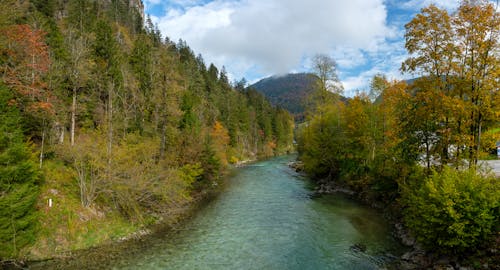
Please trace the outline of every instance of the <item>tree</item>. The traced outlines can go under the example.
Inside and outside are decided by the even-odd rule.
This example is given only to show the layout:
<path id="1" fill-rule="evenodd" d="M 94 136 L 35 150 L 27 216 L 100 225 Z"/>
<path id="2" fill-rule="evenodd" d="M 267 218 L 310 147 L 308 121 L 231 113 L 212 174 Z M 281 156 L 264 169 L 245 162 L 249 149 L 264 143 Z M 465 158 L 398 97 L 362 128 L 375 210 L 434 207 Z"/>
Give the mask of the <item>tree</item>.
<path id="1" fill-rule="evenodd" d="M 440 139 L 438 132 L 440 128 L 440 119 L 442 119 L 441 100 L 441 94 L 433 88 L 426 87 L 426 79 L 417 82 L 409 88 L 407 97 L 400 106 L 400 123 L 402 128 L 402 132 L 405 150 L 408 160 L 415 159 L 415 161 L 423 161 L 427 167 L 427 171 L 430 172 L 431 166 L 440 160 L 439 152 L 436 147 Z"/>
<path id="2" fill-rule="evenodd" d="M 73 0 L 69 1 L 47 0 L 3 0 L 2 5 L 8 7 L 0 11 L 0 78 L 13 94 L 8 103 L 16 107 L 26 123 L 25 136 L 31 138 L 40 152 L 40 162 L 48 152 L 50 168 L 61 168 L 65 173 L 46 171 L 51 177 L 42 190 L 57 190 L 59 196 L 69 203 L 59 204 L 52 210 L 65 209 L 103 214 L 102 223 L 111 216 L 121 215 L 139 226 L 154 221 L 162 214 L 184 206 L 190 199 L 190 193 L 197 187 L 202 194 L 218 179 L 228 163 L 272 155 L 290 148 L 293 137 L 291 132 L 293 124 L 289 114 L 272 106 L 263 96 L 245 91 L 244 80 L 237 91 L 231 86 L 225 68 L 220 69 L 214 65 L 206 66 L 201 56 L 196 56 L 184 41 L 175 44 L 167 38 L 162 39 L 158 28 L 149 18 L 144 29 L 138 15 L 131 7 L 139 2 L 124 0 L 97 1 Z M 9 196 L 7 205 L 15 201 L 22 203 L 16 211 L 30 213 L 6 222 L 0 221 L 0 231 L 17 222 L 15 247 L 5 249 L 2 241 L 0 251 L 16 255 L 24 241 L 18 228 L 31 216 L 31 207 L 38 191 L 28 185 L 26 189 L 14 187 L 18 193 L 1 190 L 0 196 Z M 5 136 L 15 136 L 7 146 L 8 154 L 20 159 L 27 155 L 18 142 L 25 143 L 22 132 L 0 134 L 0 144 Z M 60 229 L 48 232 L 58 245 Z M 51 215 L 45 215 L 42 222 L 57 223 Z M 11 241 L 12 230 L 0 236 Z M 0 214 L 11 210 L 2 202 Z M 58 181 L 64 175 L 64 179 L 75 179 L 69 187 L 66 181 Z M 66 144 L 63 136 L 66 129 L 70 132 Z M 29 177 L 13 179 L 17 181 L 31 181 Z M 3 182 L 9 174 L 3 172 L 0 178 Z M 79 220 L 78 224 L 83 226 L 87 221 Z M 10 114 L 0 114 L 2 120 Z M 93 214 L 85 217 L 95 218 Z M 32 197 L 25 195 L 29 191 Z M 195 188 L 191 185 L 196 180 Z"/>
<path id="3" fill-rule="evenodd" d="M 319 78 L 316 82 L 316 86 L 310 97 L 308 97 L 309 101 L 308 109 L 311 110 L 309 114 L 322 113 L 323 107 L 334 103 L 339 100 L 339 96 L 342 92 L 343 88 L 337 75 L 337 69 L 335 60 L 326 55 L 320 54 L 313 57 L 313 68 L 315 75 Z"/>
<path id="4" fill-rule="evenodd" d="M 369 115 L 371 119 L 370 130 L 373 144 L 371 154 L 371 160 L 369 164 L 369 172 L 371 179 L 371 190 L 377 191 L 377 197 L 385 201 L 388 201 L 398 196 L 398 186 L 400 181 L 406 177 L 413 163 L 408 164 L 402 157 L 404 152 L 401 148 L 404 139 L 399 116 L 401 107 L 404 101 L 408 96 L 406 90 L 408 85 L 403 81 L 388 81 L 382 77 L 375 76 L 380 79 L 376 85 L 381 91 L 379 96 L 376 101 L 372 104 Z"/>
<path id="5" fill-rule="evenodd" d="M 492 4 L 488 1 L 478 0 L 462 1 L 458 11 L 451 17 L 446 10 L 442 10 L 433 5 L 425 8 L 406 26 L 406 47 L 411 56 L 402 64 L 402 71 L 414 73 L 421 76 L 413 85 L 413 97 L 418 98 L 427 95 L 433 96 L 434 108 L 430 108 L 428 103 L 416 111 L 420 114 L 425 114 L 425 110 L 434 114 L 425 116 L 433 126 L 432 130 L 427 129 L 434 138 L 432 151 L 441 167 L 451 161 L 459 166 L 463 158 L 462 153 L 468 148 L 468 158 L 470 166 L 474 166 L 481 151 L 481 136 L 486 124 L 494 118 L 495 105 L 493 101 L 498 90 L 499 50 L 499 39 L 500 19 Z M 417 94 L 422 91 L 428 94 Z M 455 149 L 450 153 L 449 148 Z"/>
<path id="6" fill-rule="evenodd" d="M 2 6 L 6 7 L 10 7 L 9 8 L 5 8 L 0 10 L 0 29 L 7 26 L 16 24 L 21 17 L 25 15 L 26 10 L 28 9 L 29 3 L 28 1 L 12 0 L 2 0 Z"/>
<path id="7" fill-rule="evenodd" d="M 164 159 L 168 143 L 172 144 L 174 139 L 170 138 L 170 142 L 167 142 L 168 138 L 167 137 L 173 137 L 172 135 L 176 130 L 179 124 L 182 113 L 180 106 L 183 90 L 180 85 L 182 81 L 179 73 L 174 64 L 174 59 L 168 52 L 166 47 L 161 47 L 158 53 L 155 71 L 153 75 L 153 96 L 152 103 L 154 107 L 156 122 L 160 131 L 161 142 L 160 143 L 160 159 Z"/>
<path id="8" fill-rule="evenodd" d="M 19 111 L 14 105 L 13 101 L 13 97 L 9 89 L 3 85 L 0 85 L 0 247 L 0 258 L 13 258 L 18 256 L 22 248 L 30 244 L 35 240 L 36 225 L 37 218 L 35 205 L 39 192 L 39 187 L 41 179 L 41 175 L 37 168 L 33 159 L 29 145 L 26 143 L 21 129 L 22 123 Z"/>
<path id="9" fill-rule="evenodd" d="M 422 9 L 409 23 L 405 25 L 406 30 L 405 37 L 405 47 L 411 56 L 403 62 L 401 70 L 405 72 L 416 72 L 424 76 L 430 76 L 434 80 L 445 82 L 448 80 L 453 67 L 456 50 L 453 40 L 453 33 L 451 19 L 447 11 L 438 8 L 434 4 Z M 442 90 L 444 90 L 443 84 L 438 84 Z"/>
<path id="10" fill-rule="evenodd" d="M 48 48 L 44 41 L 45 32 L 34 29 L 28 25 L 13 25 L 3 29 L 2 33 L 6 36 L 5 44 L 1 48 L 7 56 L 3 64 L 2 71 L 3 78 L 6 84 L 17 91 L 22 98 L 26 99 L 27 105 L 24 109 L 29 110 L 36 110 L 39 108 L 50 108 L 50 103 L 47 102 L 48 97 L 47 86 L 43 81 L 42 77 L 48 70 L 49 63 Z"/>
<path id="11" fill-rule="evenodd" d="M 381 74 L 378 74 L 374 76 L 370 82 L 370 89 L 369 96 L 372 101 L 372 102 L 376 102 L 377 98 L 381 97 L 382 93 L 388 88 L 390 84 L 385 75 Z"/>
<path id="12" fill-rule="evenodd" d="M 469 114 L 467 122 L 468 136 L 469 159 L 471 166 L 476 164 L 481 150 L 481 137 L 487 121 L 495 116 L 495 105 L 492 101 L 498 92 L 499 84 L 498 77 L 500 66 L 500 57 L 499 53 L 500 43 L 499 35 L 500 27 L 500 16 L 491 2 L 483 0 L 464 0 L 458 10 L 457 15 L 454 19 L 454 25 L 456 29 L 456 38 L 460 52 L 458 60 L 457 71 L 457 76 L 459 79 L 458 87 L 462 90 L 463 97 L 467 102 L 467 110 Z"/>
<path id="13" fill-rule="evenodd" d="M 341 84 L 337 75 L 337 65 L 334 59 L 326 55 L 322 54 L 317 54 L 313 59 L 313 67 L 314 73 L 318 76 L 319 80 L 319 86 L 318 86 L 321 90 L 337 94 L 341 94 L 343 88 Z"/>
<path id="14" fill-rule="evenodd" d="M 216 121 L 213 126 L 210 132 L 210 137 L 211 137 L 210 141 L 213 145 L 213 149 L 215 152 L 215 154 L 220 161 L 222 166 L 226 166 L 228 158 L 227 157 L 227 153 L 229 146 L 230 138 L 227 129 L 218 121 Z"/>
<path id="15" fill-rule="evenodd" d="M 305 171 L 310 175 L 316 178 L 326 177 L 328 180 L 332 181 L 339 178 L 342 168 L 342 164 L 343 160 L 346 156 L 346 137 L 343 128 L 343 124 L 341 110 L 343 110 L 343 103 L 337 106 L 331 105 L 325 108 L 323 114 L 317 114 L 306 124 L 302 124 L 298 131 L 299 155 L 300 159 L 304 162 Z"/>
<path id="16" fill-rule="evenodd" d="M 44 15 L 48 17 L 50 17 L 54 14 L 56 3 L 56 1 L 54 0 L 32 0 L 30 1 L 34 8 L 36 9 Z"/>
<path id="17" fill-rule="evenodd" d="M 82 33 L 90 31 L 92 27 L 97 21 L 97 16 L 98 12 L 96 7 L 97 1 L 79 0 L 73 0 L 68 2 L 68 21 L 70 25 L 77 29 Z"/>
<path id="18" fill-rule="evenodd" d="M 69 54 L 71 71 L 69 75 L 72 91 L 71 115 L 70 136 L 70 141 L 71 145 L 75 145 L 76 116 L 77 118 L 77 101 L 78 91 L 83 88 L 90 76 L 89 71 L 91 69 L 89 41 L 88 37 L 83 33 L 78 34 L 74 29 L 70 29 L 66 35 L 67 39 L 67 43 L 70 47 Z"/>
<path id="19" fill-rule="evenodd" d="M 437 8 L 434 4 L 422 9 L 420 13 L 415 16 L 412 21 L 405 25 L 406 31 L 405 37 L 406 41 L 405 46 L 411 56 L 403 62 L 401 70 L 405 72 L 410 72 L 423 76 L 414 83 L 413 88 L 416 97 L 423 97 L 423 95 L 431 95 L 433 100 L 441 100 L 441 107 L 437 101 L 433 104 L 440 106 L 435 108 L 430 108 L 427 104 L 425 108 L 417 109 L 420 114 L 425 114 L 425 111 L 433 112 L 433 115 L 427 115 L 428 123 L 426 130 L 422 130 L 419 134 L 424 134 L 426 149 L 426 158 L 428 169 L 431 152 L 429 143 L 434 146 L 436 154 L 440 163 L 444 164 L 448 163 L 449 157 L 448 150 L 450 143 L 450 124 L 451 119 L 447 114 L 451 108 L 444 108 L 443 105 L 449 104 L 444 99 L 452 97 L 450 91 L 454 76 L 453 69 L 455 65 L 456 57 L 458 51 L 455 45 L 452 25 L 452 21 L 447 11 Z M 431 124 L 433 130 L 428 130 Z M 432 136 L 433 142 L 430 142 Z"/>
<path id="20" fill-rule="evenodd" d="M 48 123 L 54 112 L 52 102 L 54 98 L 43 78 L 49 68 L 50 61 L 48 51 L 48 47 L 44 41 L 45 31 L 34 29 L 28 25 L 13 25 L 2 29 L 2 33 L 6 36 L 5 45 L 0 48 L 7 56 L 5 60 L 2 64 L 2 73 L 4 82 L 11 88 L 16 90 L 17 96 L 24 112 L 41 122 L 41 136 L 39 162 L 41 168 L 43 163 L 45 141 Z"/>
<path id="21" fill-rule="evenodd" d="M 119 47 L 114 35 L 113 30 L 109 22 L 103 19 L 97 22 L 96 27 L 96 38 L 94 44 L 94 53 L 96 62 L 96 69 L 100 77 L 98 83 L 98 90 L 100 90 L 100 96 L 106 98 L 103 101 L 106 106 L 105 115 L 107 134 L 107 152 L 108 160 L 107 164 L 108 176 L 110 176 L 111 172 L 113 141 L 114 136 L 113 131 L 113 115 L 114 109 L 113 104 L 115 97 L 115 90 L 120 87 L 122 80 L 120 69 Z"/>
<path id="22" fill-rule="evenodd" d="M 150 37 L 145 35 L 139 35 L 135 41 L 133 50 L 130 56 L 129 61 L 135 74 L 139 84 L 139 92 L 136 94 L 139 96 L 135 103 L 135 107 L 137 108 L 134 113 L 135 115 L 135 127 L 142 131 L 143 129 L 142 123 L 150 117 L 152 109 L 149 105 L 151 104 L 152 92 L 154 84 L 154 77 L 156 74 L 153 64 L 154 58 L 158 58 L 153 54 L 157 54 L 157 49 L 153 47 L 152 41 Z"/>

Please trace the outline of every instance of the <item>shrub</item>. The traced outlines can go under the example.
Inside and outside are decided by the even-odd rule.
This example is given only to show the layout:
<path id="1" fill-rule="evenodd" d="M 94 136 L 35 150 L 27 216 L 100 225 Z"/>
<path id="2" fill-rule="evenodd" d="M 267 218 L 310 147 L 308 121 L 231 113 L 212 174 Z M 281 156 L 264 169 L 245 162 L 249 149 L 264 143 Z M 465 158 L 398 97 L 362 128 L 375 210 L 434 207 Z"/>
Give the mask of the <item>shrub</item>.
<path id="1" fill-rule="evenodd" d="M 476 170 L 458 171 L 447 167 L 441 172 L 435 171 L 421 183 L 406 187 L 403 193 L 403 199 L 407 207 L 404 213 L 406 223 L 415 235 L 418 241 L 425 245 L 428 249 L 444 253 L 462 253 L 468 249 L 477 247 L 491 236 L 499 220 L 500 182 L 492 176 L 481 176 Z"/>

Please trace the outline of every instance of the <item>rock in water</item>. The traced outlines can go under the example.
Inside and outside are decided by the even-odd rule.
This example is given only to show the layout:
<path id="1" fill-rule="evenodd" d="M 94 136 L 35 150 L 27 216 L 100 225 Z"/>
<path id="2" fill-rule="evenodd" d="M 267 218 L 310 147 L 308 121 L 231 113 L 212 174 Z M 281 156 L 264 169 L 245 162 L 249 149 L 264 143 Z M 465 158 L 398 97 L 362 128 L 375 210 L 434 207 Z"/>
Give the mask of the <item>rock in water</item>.
<path id="1" fill-rule="evenodd" d="M 352 245 L 350 248 L 351 251 L 356 252 L 365 252 L 367 248 L 366 245 L 359 243 L 355 243 L 357 244 Z"/>

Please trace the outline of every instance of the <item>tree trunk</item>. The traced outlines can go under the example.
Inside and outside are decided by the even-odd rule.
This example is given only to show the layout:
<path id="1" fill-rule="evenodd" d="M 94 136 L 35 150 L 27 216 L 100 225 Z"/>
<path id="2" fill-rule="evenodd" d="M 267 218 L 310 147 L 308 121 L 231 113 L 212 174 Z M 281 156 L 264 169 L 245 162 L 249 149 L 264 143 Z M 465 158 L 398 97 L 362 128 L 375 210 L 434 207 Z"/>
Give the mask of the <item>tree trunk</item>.
<path id="1" fill-rule="evenodd" d="M 39 168 L 41 169 L 43 165 L 44 151 L 44 147 L 46 131 L 45 124 L 45 120 L 43 120 L 42 127 L 42 137 L 40 153 L 39 158 Z"/>
<path id="2" fill-rule="evenodd" d="M 73 94 L 71 112 L 71 139 L 70 137 L 71 146 L 73 146 L 75 142 L 75 133 L 76 115 L 76 110 L 77 92 L 76 87 L 73 87 Z"/>
<path id="3" fill-rule="evenodd" d="M 33 86 L 35 83 L 35 73 L 34 68 L 36 65 L 35 60 L 35 56 L 36 55 L 32 54 L 32 61 L 31 65 L 32 63 L 31 74 L 31 82 Z M 33 102 L 35 99 L 35 94 L 33 88 L 30 89 L 32 89 L 31 92 L 31 96 Z"/>
<path id="4" fill-rule="evenodd" d="M 161 160 L 164 158 L 166 149 L 166 120 L 162 120 L 161 140 L 160 147 L 160 152 L 159 159 Z"/>
<path id="5" fill-rule="evenodd" d="M 426 143 L 425 141 L 426 149 L 426 161 L 427 173 L 430 173 L 430 166 L 431 168 L 430 163 L 431 163 L 430 160 L 430 145 L 429 140 L 430 139 L 426 138 Z"/>
<path id="6" fill-rule="evenodd" d="M 478 122 L 477 141 L 475 151 L 474 163 L 476 166 L 478 162 L 479 152 L 480 154 L 481 144 L 482 126 L 482 115 L 479 111 Z"/>
<path id="7" fill-rule="evenodd" d="M 108 138 L 107 153 L 108 157 L 107 164 L 107 175 L 109 181 L 111 176 L 112 154 L 113 132 L 113 122 L 112 124 L 113 116 L 113 97 L 114 83 L 113 81 L 109 87 L 108 94 Z"/>
<path id="8" fill-rule="evenodd" d="M 59 138 L 59 144 L 63 144 L 64 143 L 65 131 L 65 127 L 62 125 L 59 126 L 60 131 Z"/>

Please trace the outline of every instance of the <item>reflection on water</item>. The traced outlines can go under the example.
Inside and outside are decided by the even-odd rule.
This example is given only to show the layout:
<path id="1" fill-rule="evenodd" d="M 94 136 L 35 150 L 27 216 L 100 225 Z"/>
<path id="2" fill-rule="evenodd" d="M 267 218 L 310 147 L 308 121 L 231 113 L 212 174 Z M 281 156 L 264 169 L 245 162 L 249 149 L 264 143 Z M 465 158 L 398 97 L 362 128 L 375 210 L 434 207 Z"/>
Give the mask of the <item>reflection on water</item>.
<path id="1" fill-rule="evenodd" d="M 381 269 L 390 259 L 392 254 L 399 254 L 400 247 L 390 236 L 387 225 L 378 213 L 340 195 L 334 195 L 311 199 L 311 191 L 305 187 L 308 183 L 286 165 L 292 157 L 280 157 L 241 168 L 230 180 L 230 185 L 226 192 L 199 212 L 195 217 L 179 230 L 147 238 L 119 252 L 114 257 L 103 255 L 103 261 L 90 257 L 51 264 L 39 265 L 40 268 L 69 268 L 77 266 L 82 268 L 143 269 Z"/>

